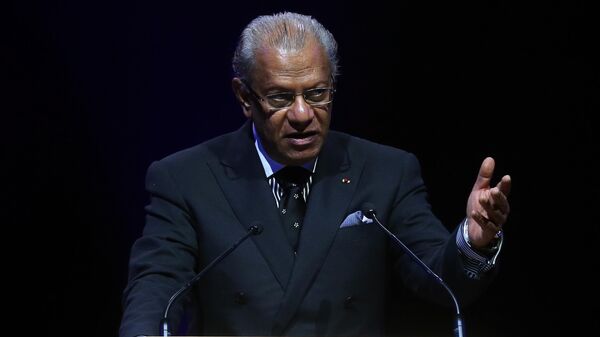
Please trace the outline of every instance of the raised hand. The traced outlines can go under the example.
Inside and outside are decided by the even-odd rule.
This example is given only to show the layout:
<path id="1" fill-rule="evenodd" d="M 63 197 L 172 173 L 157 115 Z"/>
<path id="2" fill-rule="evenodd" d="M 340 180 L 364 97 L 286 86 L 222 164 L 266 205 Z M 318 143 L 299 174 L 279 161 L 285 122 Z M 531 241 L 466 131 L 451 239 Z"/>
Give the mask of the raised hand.
<path id="1" fill-rule="evenodd" d="M 511 186 L 511 179 L 509 175 L 504 175 L 495 187 L 489 186 L 494 172 L 495 162 L 493 158 L 487 156 L 482 163 L 478 176 L 468 199 L 467 206 L 468 230 L 469 240 L 472 246 L 477 249 L 483 249 L 488 247 L 500 234 L 510 211 L 510 207 L 507 199 Z"/>

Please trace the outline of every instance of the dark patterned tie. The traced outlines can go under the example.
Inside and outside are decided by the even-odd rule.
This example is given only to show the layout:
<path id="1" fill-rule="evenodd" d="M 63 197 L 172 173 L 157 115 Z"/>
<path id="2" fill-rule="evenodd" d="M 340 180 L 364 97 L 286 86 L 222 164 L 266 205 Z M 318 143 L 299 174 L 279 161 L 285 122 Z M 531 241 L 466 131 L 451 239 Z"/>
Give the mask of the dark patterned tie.
<path id="1" fill-rule="evenodd" d="M 303 196 L 303 190 L 310 176 L 310 172 L 302 167 L 294 166 L 287 166 L 276 173 L 275 177 L 283 190 L 283 195 L 280 202 L 279 207 L 283 222 L 284 230 L 292 248 L 296 253 L 303 220 L 306 209 L 306 203 Z"/>

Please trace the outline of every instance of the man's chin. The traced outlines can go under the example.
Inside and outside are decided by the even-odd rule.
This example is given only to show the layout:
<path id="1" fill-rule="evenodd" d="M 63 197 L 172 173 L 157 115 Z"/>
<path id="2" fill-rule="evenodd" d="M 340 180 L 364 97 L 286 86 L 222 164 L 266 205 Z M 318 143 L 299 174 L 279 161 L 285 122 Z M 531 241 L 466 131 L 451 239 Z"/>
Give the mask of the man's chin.
<path id="1" fill-rule="evenodd" d="M 318 156 L 320 148 L 314 149 L 316 148 L 312 148 L 301 151 L 291 150 L 286 152 L 285 161 L 281 164 L 299 166 L 307 163 L 313 160 Z"/>

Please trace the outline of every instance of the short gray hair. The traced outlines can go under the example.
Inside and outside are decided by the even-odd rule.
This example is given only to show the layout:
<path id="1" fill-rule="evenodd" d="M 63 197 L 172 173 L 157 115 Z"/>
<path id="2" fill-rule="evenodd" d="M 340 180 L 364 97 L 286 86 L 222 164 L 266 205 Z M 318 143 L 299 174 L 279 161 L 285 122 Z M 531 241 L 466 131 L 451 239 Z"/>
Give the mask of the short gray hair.
<path id="1" fill-rule="evenodd" d="M 275 14 L 257 17 L 245 27 L 241 35 L 232 61 L 234 75 L 244 80 L 250 81 L 249 74 L 254 65 L 255 53 L 260 47 L 269 47 L 291 51 L 303 49 L 308 37 L 314 37 L 323 47 L 328 57 L 332 78 L 336 78 L 338 74 L 337 44 L 332 34 L 320 23 L 315 19 L 309 16 L 288 12 L 284 12 Z"/>

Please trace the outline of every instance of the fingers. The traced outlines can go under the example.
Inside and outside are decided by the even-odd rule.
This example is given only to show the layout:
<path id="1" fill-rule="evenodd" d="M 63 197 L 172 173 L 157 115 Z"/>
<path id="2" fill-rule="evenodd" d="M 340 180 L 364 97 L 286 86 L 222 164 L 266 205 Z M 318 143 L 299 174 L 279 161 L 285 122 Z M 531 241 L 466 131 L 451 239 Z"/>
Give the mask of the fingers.
<path id="1" fill-rule="evenodd" d="M 494 159 L 490 157 L 486 157 L 483 161 L 479 171 L 478 176 L 472 190 L 476 190 L 484 188 L 488 188 L 490 185 L 490 181 L 492 177 L 495 165 Z"/>
<path id="2" fill-rule="evenodd" d="M 493 236 L 497 238 L 502 234 L 502 226 L 497 225 L 491 220 L 487 218 L 479 212 L 473 211 L 471 214 L 471 216 L 480 226 L 487 234 L 491 238 Z"/>
<path id="3" fill-rule="evenodd" d="M 501 180 L 496 186 L 505 196 L 508 196 L 510 192 L 511 188 L 511 177 L 508 175 L 504 175 Z"/>
<path id="4" fill-rule="evenodd" d="M 508 201 L 505 195 L 496 187 L 495 187 L 487 191 L 485 191 L 479 195 L 479 203 L 483 209 L 483 216 L 492 221 L 497 225 L 501 225 L 505 223 L 507 219 L 510 209 Z"/>
<path id="5" fill-rule="evenodd" d="M 493 158 L 488 157 L 482 162 L 477 179 L 473 187 L 467 206 L 467 213 L 471 219 L 478 225 L 473 227 L 473 233 L 469 227 L 470 236 L 472 233 L 477 239 L 477 244 L 488 243 L 495 238 L 502 236 L 502 226 L 506 221 L 510 211 L 510 207 L 507 196 L 510 192 L 511 186 L 511 177 L 506 175 L 493 187 L 489 186 L 496 166 Z"/>
<path id="6" fill-rule="evenodd" d="M 499 188 L 495 187 L 495 188 L 490 189 L 489 194 L 490 194 L 489 203 L 493 210 L 498 210 L 504 214 L 508 214 L 510 210 L 508 200 L 506 196 Z"/>

